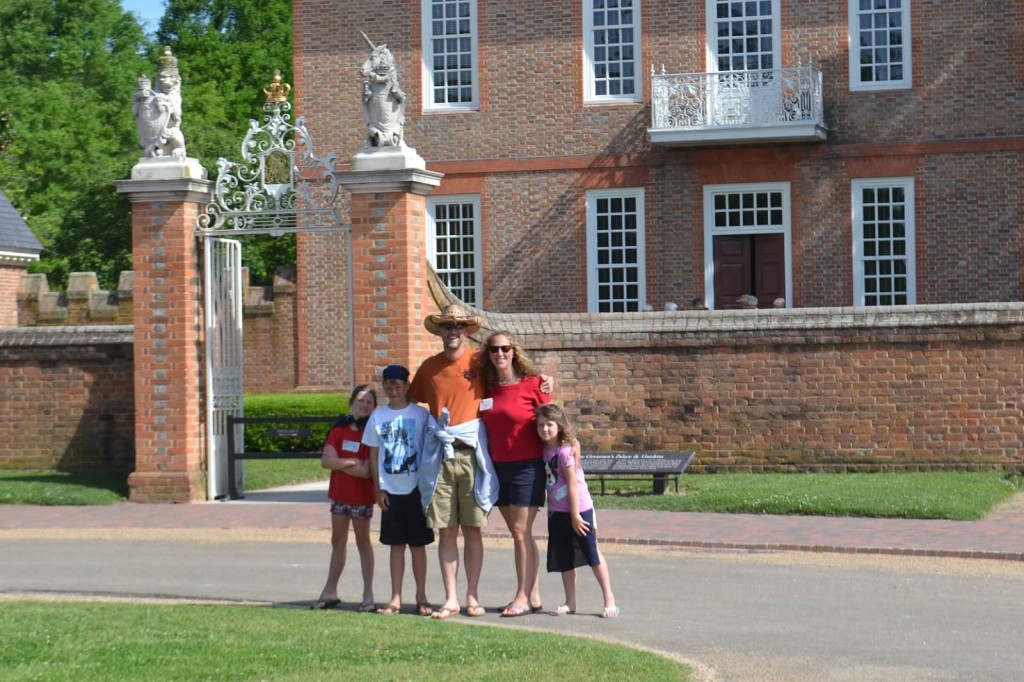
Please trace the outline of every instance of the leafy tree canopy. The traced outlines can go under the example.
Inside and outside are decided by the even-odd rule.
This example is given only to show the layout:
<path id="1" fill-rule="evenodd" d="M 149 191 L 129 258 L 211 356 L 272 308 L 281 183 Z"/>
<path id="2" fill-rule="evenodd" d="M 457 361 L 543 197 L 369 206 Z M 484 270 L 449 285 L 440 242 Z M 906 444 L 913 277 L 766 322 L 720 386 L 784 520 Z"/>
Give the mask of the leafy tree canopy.
<path id="1" fill-rule="evenodd" d="M 71 271 L 96 271 L 104 288 L 115 287 L 120 271 L 131 268 L 131 213 L 129 203 L 115 191 L 114 181 L 126 178 L 142 153 L 131 112 L 131 98 L 140 74 L 154 75 L 163 44 L 172 46 L 183 79 L 183 129 L 189 156 L 196 157 L 214 175 L 217 157 L 237 160 L 249 119 L 262 117 L 263 87 L 279 67 L 287 78 L 292 71 L 291 0 L 168 0 L 155 40 L 146 36 L 136 17 L 122 9 L 119 0 L 1 0 L 0 5 L 0 101 L 10 116 L 10 142 L 0 160 L 0 184 L 46 249 L 33 270 L 47 273 L 52 287 L 63 287 Z M 268 282 L 277 264 L 294 263 L 294 240 L 250 237 L 243 240 L 243 259 L 256 282 Z"/>
<path id="2" fill-rule="evenodd" d="M 135 18 L 121 9 L 118 0 L 4 0 L 0 5 L 0 99 L 10 114 L 12 141 L 0 165 L 0 184 L 46 248 L 37 269 L 53 274 L 57 284 L 62 284 L 71 270 L 96 271 L 109 281 L 130 264 L 130 206 L 116 194 L 113 181 L 124 176 L 138 157 L 134 123 L 125 99 L 144 63 L 142 55 L 147 46 L 142 30 Z"/>

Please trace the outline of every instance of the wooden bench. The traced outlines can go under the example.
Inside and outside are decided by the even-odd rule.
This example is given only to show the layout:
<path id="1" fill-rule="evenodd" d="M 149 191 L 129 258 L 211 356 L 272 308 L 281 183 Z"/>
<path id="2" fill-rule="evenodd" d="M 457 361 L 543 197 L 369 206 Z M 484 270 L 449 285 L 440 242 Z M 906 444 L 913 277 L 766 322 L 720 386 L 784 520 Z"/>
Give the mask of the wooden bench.
<path id="1" fill-rule="evenodd" d="M 677 493 L 679 476 L 683 473 L 693 458 L 695 453 L 691 451 L 681 452 L 657 452 L 645 451 L 623 452 L 592 452 L 581 452 L 581 465 L 588 479 L 595 477 L 600 481 L 600 494 L 605 495 L 605 480 L 613 481 L 652 477 L 652 494 L 664 494 L 667 481 L 672 478 Z"/>
<path id="2" fill-rule="evenodd" d="M 300 425 L 325 423 L 334 424 L 339 418 L 338 416 L 308 417 L 280 417 L 276 416 L 258 417 L 241 417 L 227 416 L 227 463 L 229 500 L 239 499 L 244 496 L 238 489 L 236 469 L 237 462 L 248 459 L 321 459 L 322 450 L 306 452 L 271 452 L 238 450 L 239 444 L 235 436 L 235 425 L 256 424 L 275 425 L 267 427 L 266 436 L 274 438 L 309 438 L 311 429 Z M 278 425 L 289 425 L 289 428 L 282 428 Z"/>

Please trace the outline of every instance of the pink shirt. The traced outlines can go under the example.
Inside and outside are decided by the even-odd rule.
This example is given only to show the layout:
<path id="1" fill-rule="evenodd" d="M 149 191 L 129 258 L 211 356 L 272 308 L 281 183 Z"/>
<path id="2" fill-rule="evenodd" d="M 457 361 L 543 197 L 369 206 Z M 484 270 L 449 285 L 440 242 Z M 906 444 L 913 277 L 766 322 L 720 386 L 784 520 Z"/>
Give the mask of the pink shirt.
<path id="1" fill-rule="evenodd" d="M 545 445 L 543 449 L 543 457 L 547 471 L 548 509 L 553 512 L 571 512 L 568 495 L 568 485 L 563 474 L 566 467 L 573 466 L 576 480 L 579 505 L 579 513 L 593 508 L 593 502 L 585 478 L 582 466 L 575 466 L 571 445 L 552 447 Z"/>

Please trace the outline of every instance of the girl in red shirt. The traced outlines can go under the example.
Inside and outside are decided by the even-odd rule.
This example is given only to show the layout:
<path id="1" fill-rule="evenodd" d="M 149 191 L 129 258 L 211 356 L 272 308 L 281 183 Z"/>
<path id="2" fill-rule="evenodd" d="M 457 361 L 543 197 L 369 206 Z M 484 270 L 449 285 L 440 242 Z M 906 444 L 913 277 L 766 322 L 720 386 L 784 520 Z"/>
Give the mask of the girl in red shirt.
<path id="1" fill-rule="evenodd" d="M 327 580 L 319 598 L 311 608 L 315 610 L 332 609 L 340 605 L 337 589 L 345 565 L 349 525 L 353 527 L 360 559 L 363 583 L 362 601 L 357 609 L 361 612 L 372 612 L 376 609 L 373 593 L 374 555 L 369 532 L 375 498 L 369 467 L 369 448 L 362 444 L 362 435 L 368 418 L 378 404 L 375 391 L 367 385 L 360 385 L 353 390 L 349 402 L 350 414 L 340 419 L 331 429 L 324 446 L 321 461 L 323 468 L 331 471 L 328 494 L 331 501 L 332 529 L 332 549 Z"/>

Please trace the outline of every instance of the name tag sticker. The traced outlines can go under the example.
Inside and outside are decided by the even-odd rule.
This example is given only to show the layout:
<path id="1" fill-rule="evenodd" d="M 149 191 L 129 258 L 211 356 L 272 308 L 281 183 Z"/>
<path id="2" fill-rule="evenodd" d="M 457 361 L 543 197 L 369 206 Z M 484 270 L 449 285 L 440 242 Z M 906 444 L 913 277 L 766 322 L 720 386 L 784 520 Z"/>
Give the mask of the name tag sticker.
<path id="1" fill-rule="evenodd" d="M 567 497 L 568 490 L 567 486 L 562 486 L 553 490 L 553 495 L 556 501 L 560 501 Z"/>
<path id="2" fill-rule="evenodd" d="M 490 410 L 493 406 L 493 398 L 486 398 L 481 400 L 480 405 L 480 411 L 485 411 Z"/>
<path id="3" fill-rule="evenodd" d="M 342 444 L 342 450 L 348 452 L 358 452 L 360 447 L 360 443 L 356 441 L 352 441 L 344 440 Z"/>

